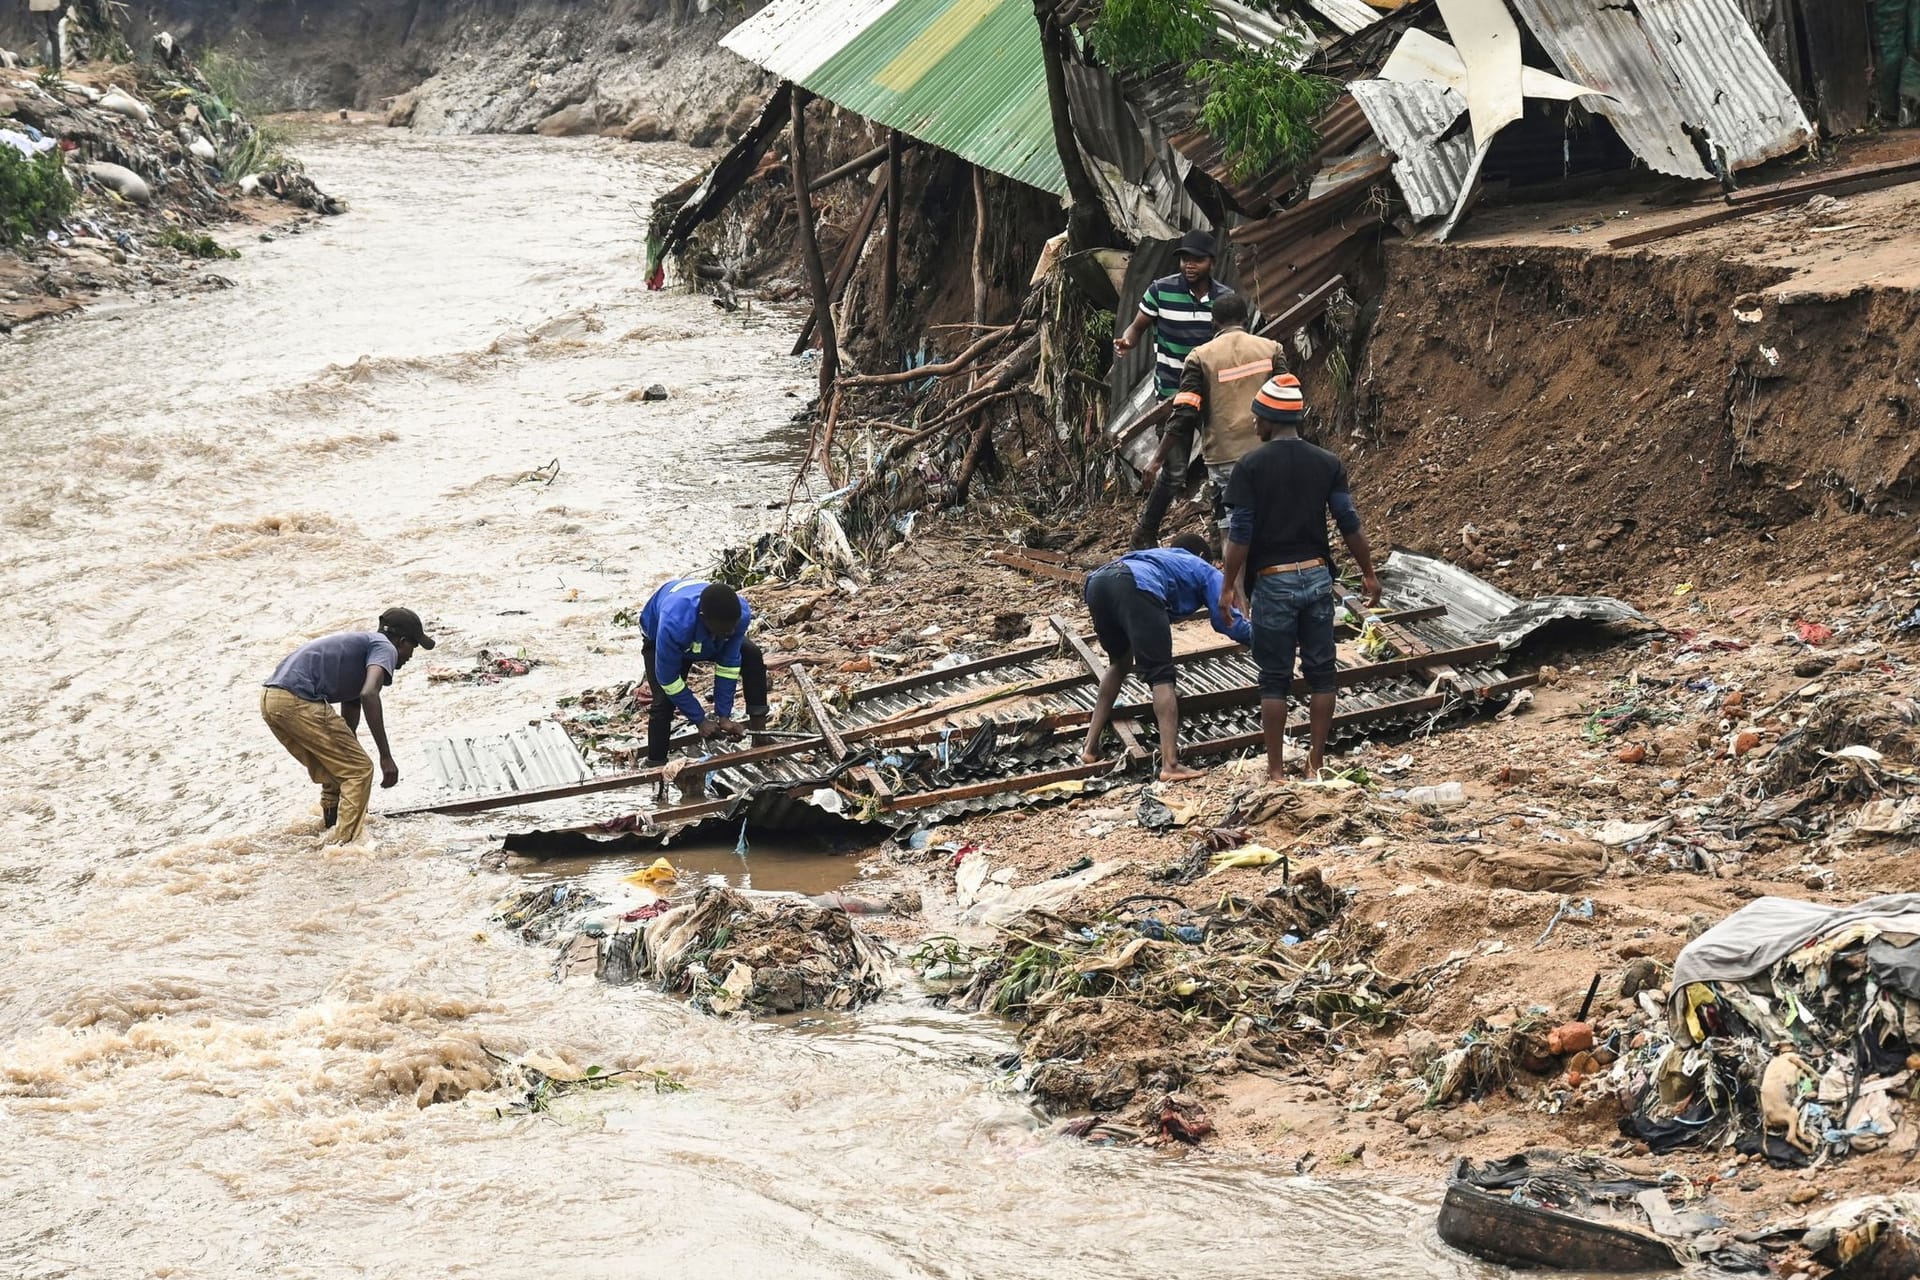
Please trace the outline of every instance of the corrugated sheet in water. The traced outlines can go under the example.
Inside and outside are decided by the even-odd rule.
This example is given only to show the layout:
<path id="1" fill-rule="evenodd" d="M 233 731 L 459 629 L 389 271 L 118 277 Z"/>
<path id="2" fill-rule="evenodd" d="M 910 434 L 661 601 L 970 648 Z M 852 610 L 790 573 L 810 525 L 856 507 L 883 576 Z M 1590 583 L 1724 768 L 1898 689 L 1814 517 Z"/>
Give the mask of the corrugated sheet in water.
<path id="1" fill-rule="evenodd" d="M 723 39 L 723 46 L 841 107 L 953 153 L 981 167 L 1055 194 L 1065 193 L 1065 180 L 1054 145 L 1038 27 L 1030 4 L 1022 0 L 778 0 Z"/>

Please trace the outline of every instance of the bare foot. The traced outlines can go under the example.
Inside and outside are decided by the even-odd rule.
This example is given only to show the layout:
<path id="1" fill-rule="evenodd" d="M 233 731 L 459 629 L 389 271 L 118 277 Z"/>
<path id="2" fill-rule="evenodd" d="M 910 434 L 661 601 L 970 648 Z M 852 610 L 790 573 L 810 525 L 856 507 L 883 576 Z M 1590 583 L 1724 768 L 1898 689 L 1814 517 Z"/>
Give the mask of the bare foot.
<path id="1" fill-rule="evenodd" d="M 1104 757 L 1096 752 L 1088 751 L 1083 751 L 1080 757 L 1082 763 L 1088 765 L 1093 765 L 1101 763 Z"/>
<path id="2" fill-rule="evenodd" d="M 1284 765 L 1277 768 L 1270 767 L 1267 772 L 1267 779 L 1270 784 L 1281 785 L 1288 783 L 1289 779 L 1288 772 Z"/>
<path id="3" fill-rule="evenodd" d="M 1175 763 L 1163 767 L 1159 773 L 1159 781 L 1171 783 L 1198 779 L 1205 776 L 1206 772 Z"/>

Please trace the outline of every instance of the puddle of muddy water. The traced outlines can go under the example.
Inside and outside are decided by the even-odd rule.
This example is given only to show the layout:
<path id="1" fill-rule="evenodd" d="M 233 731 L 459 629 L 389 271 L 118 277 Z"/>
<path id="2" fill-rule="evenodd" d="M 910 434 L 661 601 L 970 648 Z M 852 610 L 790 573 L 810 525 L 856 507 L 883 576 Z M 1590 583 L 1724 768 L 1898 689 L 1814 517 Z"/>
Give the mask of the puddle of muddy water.
<path id="1" fill-rule="evenodd" d="M 858 877 L 859 855 L 828 851 L 817 846 L 753 838 L 745 855 L 737 851 L 737 845 L 718 841 L 598 857 L 547 858 L 519 872 L 529 882 L 569 880 L 602 897 L 610 896 L 631 875 L 664 855 L 680 874 L 674 897 L 711 884 L 758 891 L 817 895 L 848 888 Z"/>
<path id="2" fill-rule="evenodd" d="M 259 722 L 259 683 L 293 645 L 405 602 L 422 613 L 449 656 L 499 648 L 541 659 L 530 675 L 492 685 L 430 682 L 416 661 L 385 696 L 402 781 L 381 807 L 423 799 L 429 741 L 453 729 L 501 733 L 547 712 L 563 694 L 637 675 L 640 642 L 611 615 L 753 529 L 785 489 L 812 366 L 786 357 L 792 317 L 722 314 L 704 298 L 643 289 L 645 203 L 696 168 L 692 152 L 595 140 L 418 137 L 392 130 L 318 130 L 296 143 L 322 185 L 353 200 L 355 211 L 222 264 L 236 288 L 127 305 L 0 343 L 0 585 L 0 649 L 31 662 L 34 675 L 0 684 L 0 868 L 8 916 L 0 960 L 0 1274 L 37 1276 L 562 1277 L 1212 1277 L 1493 1276 L 1433 1238 L 1437 1194 L 1296 1182 L 1259 1163 L 1097 1150 L 1044 1137 L 1029 1106 L 994 1089 L 985 1063 L 1012 1047 L 1002 1028 L 895 997 L 813 1034 L 709 1019 L 648 989 L 553 981 L 546 957 L 485 924 L 518 877 L 474 871 L 468 850 L 491 830 L 486 817 L 376 820 L 368 847 L 320 848 L 314 788 Z M 492 1054 L 538 1051 L 578 1064 L 665 1072 L 686 1090 L 608 1089 L 514 1120 L 483 1094 Z M 802 890 L 846 883 L 848 860 L 758 846 L 743 870 L 726 846 L 683 857 L 696 873 Z M 658 380 L 674 398 L 648 405 L 630 393 Z"/>

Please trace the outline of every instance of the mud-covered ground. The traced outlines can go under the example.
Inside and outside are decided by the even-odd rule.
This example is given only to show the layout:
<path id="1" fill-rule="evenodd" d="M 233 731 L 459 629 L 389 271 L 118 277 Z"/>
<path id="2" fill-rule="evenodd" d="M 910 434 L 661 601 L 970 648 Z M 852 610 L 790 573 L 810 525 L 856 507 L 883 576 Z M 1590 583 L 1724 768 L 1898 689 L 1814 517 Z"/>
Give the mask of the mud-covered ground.
<path id="1" fill-rule="evenodd" d="M 1847 835 L 1862 799 L 1819 753 L 1860 742 L 1898 765 L 1917 759 L 1915 643 L 1895 627 L 1920 604 L 1920 574 L 1864 542 L 1840 567 L 1704 585 L 1711 562 L 1618 585 L 1659 627 L 1633 636 L 1550 639 L 1512 664 L 1542 677 L 1517 710 L 1420 737 L 1365 742 L 1335 755 L 1352 783 L 1264 788 L 1260 756 L 1212 762 L 1206 778 L 973 818 L 938 828 L 920 849 L 889 841 L 864 870 L 921 891 L 926 916 L 875 925 L 962 999 L 946 937 L 955 934 L 998 963 L 973 995 L 1019 1019 L 1024 1081 L 1056 1112 L 1099 1115 L 1109 1135 L 1168 1142 L 1167 1094 L 1211 1125 L 1207 1145 L 1278 1156 L 1322 1176 L 1379 1169 L 1442 1176 L 1457 1155 L 1497 1156 L 1534 1146 L 1591 1149 L 1631 1163 L 1648 1157 L 1616 1129 L 1626 1102 L 1603 1068 L 1585 1076 L 1543 1048 L 1547 1028 L 1574 1019 L 1596 975 L 1595 1035 L 1627 1045 L 1656 1028 L 1620 987 L 1637 960 L 1656 982 L 1689 938 L 1765 893 L 1837 903 L 1915 887 L 1907 839 Z M 1106 507 L 1069 531 L 987 503 L 922 526 L 854 595 L 818 582 L 750 589 L 773 659 L 806 658 L 828 682 L 850 687 L 921 669 L 951 652 L 972 654 L 1048 638 L 1051 613 L 1086 624 L 1076 589 L 988 561 L 989 551 L 1046 542 L 1086 569 L 1123 550 L 1128 508 Z M 1149 941 L 1138 978 L 1023 1002 L 995 990 L 1041 917 L 983 933 L 962 928 L 959 861 L 977 857 L 1016 886 L 1035 885 L 1094 861 L 1114 868 L 1051 909 L 1062 931 L 1158 917 L 1208 929 L 1206 944 Z M 1329 1030 L 1254 1029 L 1204 997 L 1168 995 L 1165 967 L 1189 963 L 1205 985 L 1210 952 L 1274 956 L 1305 970 L 1323 958 L 1380 999 L 1362 1017 L 1327 1016 Z M 1726 1151 L 1692 1151 L 1651 1161 L 1712 1189 L 1739 1230 L 1904 1176 L 1906 1155 L 1860 1155 L 1815 1173 L 1778 1170 Z M 1233 821 L 1242 841 L 1286 853 L 1284 866 L 1228 868 L 1189 884 L 1168 877 L 1205 835 L 1251 807 L 1267 816 Z M 1503 1047 L 1501 1072 L 1435 1100 L 1427 1081 L 1448 1049 L 1491 1037 Z M 1289 889 L 1321 883 L 1342 903 L 1331 921 L 1303 918 Z M 1805 793 L 1797 830 L 1753 816 L 1762 799 Z M 1417 806 L 1397 792 L 1455 782 L 1465 794 L 1458 807 Z M 1138 821 L 1143 790 L 1172 809 L 1178 825 L 1153 831 Z M 1897 543 L 1900 530 L 1869 521 L 1859 531 Z M 1207 642 L 1205 623 L 1185 623 L 1185 643 Z"/>

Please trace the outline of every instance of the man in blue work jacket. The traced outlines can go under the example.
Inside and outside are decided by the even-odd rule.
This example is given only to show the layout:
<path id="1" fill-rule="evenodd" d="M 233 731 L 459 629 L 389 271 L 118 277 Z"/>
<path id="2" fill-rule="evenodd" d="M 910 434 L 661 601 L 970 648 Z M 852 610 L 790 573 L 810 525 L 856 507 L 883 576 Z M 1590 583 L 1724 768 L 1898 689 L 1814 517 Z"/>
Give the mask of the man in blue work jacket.
<path id="1" fill-rule="evenodd" d="M 1171 621 L 1206 609 L 1214 630 L 1244 645 L 1252 643 L 1252 627 L 1247 617 L 1222 607 L 1223 572 L 1207 560 L 1207 541 L 1195 534 L 1185 534 L 1168 547 L 1130 552 L 1089 575 L 1084 594 L 1097 636 L 1110 661 L 1101 681 L 1081 760 L 1088 764 L 1100 761 L 1099 743 L 1126 677 L 1136 667 L 1151 690 L 1161 752 L 1160 781 L 1181 781 L 1201 777 L 1202 771 L 1186 768 L 1179 760 L 1176 675 L 1172 649 Z"/>
<path id="2" fill-rule="evenodd" d="M 695 580 L 669 580 L 656 591 L 642 610 L 643 660 L 651 694 L 647 763 L 654 766 L 666 764 L 670 731 L 676 709 L 697 727 L 703 741 L 722 736 L 738 740 L 746 731 L 764 729 L 768 712 L 768 682 L 762 651 L 745 637 L 753 614 L 744 599 L 724 585 Z M 688 669 L 701 662 L 713 663 L 712 715 L 708 714 L 687 686 Z M 744 728 L 731 719 L 735 689 L 744 682 L 748 724 Z"/>

